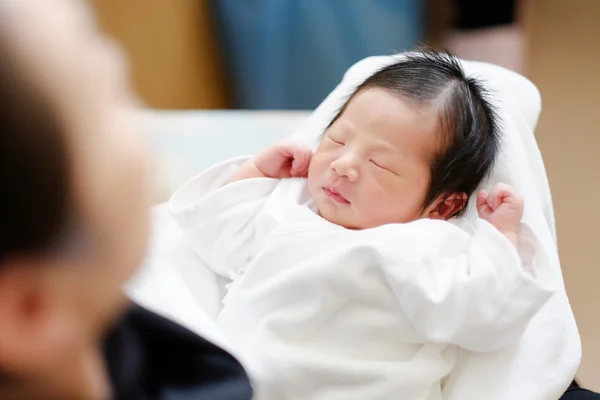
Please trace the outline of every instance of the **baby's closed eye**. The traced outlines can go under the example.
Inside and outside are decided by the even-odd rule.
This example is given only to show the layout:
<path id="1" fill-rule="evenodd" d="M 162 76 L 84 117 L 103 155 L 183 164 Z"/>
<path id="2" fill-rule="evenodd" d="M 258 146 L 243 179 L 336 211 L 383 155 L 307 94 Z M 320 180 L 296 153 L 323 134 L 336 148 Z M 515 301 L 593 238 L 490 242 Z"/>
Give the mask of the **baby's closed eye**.
<path id="1" fill-rule="evenodd" d="M 395 175 L 399 175 L 394 169 L 388 166 L 384 163 L 382 161 L 378 161 L 371 159 L 370 160 L 371 164 L 380 169 L 391 173 Z"/>
<path id="2" fill-rule="evenodd" d="M 342 140 L 338 138 L 334 138 L 330 136 L 328 136 L 328 139 L 335 144 L 339 145 L 344 146 L 345 144 Z"/>

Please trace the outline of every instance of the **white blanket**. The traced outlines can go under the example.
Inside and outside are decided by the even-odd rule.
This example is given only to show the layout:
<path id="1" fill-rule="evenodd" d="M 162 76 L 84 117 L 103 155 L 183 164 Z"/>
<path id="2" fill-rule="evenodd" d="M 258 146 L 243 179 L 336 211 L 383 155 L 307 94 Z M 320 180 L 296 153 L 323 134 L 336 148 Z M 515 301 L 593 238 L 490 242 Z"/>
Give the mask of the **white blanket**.
<path id="1" fill-rule="evenodd" d="M 422 220 L 409 224 L 397 224 L 359 231 L 349 230 L 330 223 L 316 214 L 304 179 L 279 180 L 262 178 L 242 181 L 221 187 L 242 164 L 243 159 L 219 164 L 189 182 L 171 198 L 168 206 L 197 255 L 217 273 L 238 275 L 229 290 L 217 323 L 254 380 L 257 399 L 391 399 L 399 395 L 412 400 L 440 400 L 448 389 L 441 384 L 456 365 L 460 347 L 475 352 L 492 352 L 513 344 L 523 333 L 530 320 L 551 295 L 552 272 L 535 236 L 527 226 L 522 226 L 520 257 L 514 246 L 486 221 L 476 220 L 473 235 L 446 221 Z"/>
<path id="2" fill-rule="evenodd" d="M 542 107 L 539 92 L 533 84 L 522 76 L 503 68 L 484 63 L 463 61 L 463 65 L 467 73 L 482 79 L 491 90 L 503 121 L 503 145 L 499 161 L 494 172 L 485 185 L 489 187 L 498 182 L 503 182 L 511 185 L 524 195 L 526 204 L 524 220 L 534 229 L 549 257 L 558 291 L 534 319 L 517 345 L 492 355 L 472 354 L 465 356 L 461 361 L 462 367 L 455 372 L 446 384 L 451 389 L 448 398 L 453 400 L 476 399 L 497 400 L 514 399 L 556 399 L 560 396 L 573 378 L 581 358 L 581 344 L 575 321 L 564 287 L 556 242 L 556 231 L 551 196 L 543 161 L 533 133 Z M 394 61 L 398 56 L 370 57 L 359 62 L 349 69 L 341 83 L 314 112 L 308 122 L 294 135 L 295 139 L 310 144 L 316 144 L 317 139 L 353 89 L 376 70 Z M 471 201 L 466 218 L 472 221 L 476 216 L 475 201 Z"/>
<path id="3" fill-rule="evenodd" d="M 557 399 L 571 380 L 578 365 L 581 351 L 574 319 L 563 287 L 556 247 L 552 204 L 545 171 L 533 134 L 540 108 L 539 93 L 529 81 L 504 69 L 484 64 L 464 62 L 467 71 L 485 78 L 489 86 L 495 89 L 505 124 L 504 146 L 499 165 L 489 184 L 499 181 L 510 183 L 525 195 L 526 203 L 525 219 L 536 233 L 543 248 L 549 256 L 553 282 L 558 291 L 534 318 L 519 343 L 508 349 L 490 354 L 462 354 L 457 361 L 458 367 L 445 383 L 444 398 L 460 400 L 471 399 Z M 187 248 L 180 246 L 153 259 L 167 269 L 188 265 L 186 279 L 163 290 L 163 294 L 169 291 L 171 300 L 153 302 L 152 297 L 157 287 L 164 287 L 161 276 L 135 281 L 130 290 L 132 297 L 154 305 L 154 309 L 173 318 L 202 333 L 204 322 L 213 331 L 209 321 L 193 321 L 193 311 L 208 303 L 213 316 L 219 299 L 214 277 L 209 276 L 202 262 L 194 258 Z M 365 60 L 354 66 L 346 75 L 344 80 L 313 114 L 308 123 L 295 134 L 296 139 L 313 144 L 354 86 L 380 66 L 390 62 L 393 57 L 379 57 Z M 163 239 L 176 232 L 163 230 L 157 234 Z M 467 218 L 473 219 L 475 212 L 472 204 Z M 187 290 L 197 297 L 180 295 Z M 400 392 L 395 398 L 405 398 Z"/>

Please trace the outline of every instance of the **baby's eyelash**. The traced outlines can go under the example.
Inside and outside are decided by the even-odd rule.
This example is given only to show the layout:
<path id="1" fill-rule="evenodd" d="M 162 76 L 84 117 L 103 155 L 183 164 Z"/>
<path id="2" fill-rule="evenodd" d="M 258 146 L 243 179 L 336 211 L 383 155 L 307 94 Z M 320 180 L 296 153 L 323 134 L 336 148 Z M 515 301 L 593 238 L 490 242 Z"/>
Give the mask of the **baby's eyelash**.
<path id="1" fill-rule="evenodd" d="M 371 163 L 380 168 L 385 169 L 387 168 L 385 168 L 380 165 L 375 161 L 371 159 L 372 160 L 369 160 Z"/>
<path id="2" fill-rule="evenodd" d="M 379 168 L 389 172 L 395 175 L 399 175 L 397 173 L 389 169 L 378 164 L 374 160 L 370 159 L 372 160 L 369 160 L 372 164 Z"/>

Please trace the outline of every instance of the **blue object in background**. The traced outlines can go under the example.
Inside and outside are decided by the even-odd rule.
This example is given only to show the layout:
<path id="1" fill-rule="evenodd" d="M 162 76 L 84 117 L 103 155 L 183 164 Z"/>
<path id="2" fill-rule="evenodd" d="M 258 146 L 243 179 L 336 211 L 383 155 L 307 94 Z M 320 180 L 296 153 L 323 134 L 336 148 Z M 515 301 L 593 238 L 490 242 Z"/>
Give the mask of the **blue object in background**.
<path id="1" fill-rule="evenodd" d="M 211 5 L 217 23 L 222 52 L 231 77 L 235 107 L 250 109 L 314 109 L 340 81 L 345 71 L 354 63 L 367 56 L 392 54 L 410 48 L 423 37 L 423 6 L 421 0 L 212 0 Z"/>

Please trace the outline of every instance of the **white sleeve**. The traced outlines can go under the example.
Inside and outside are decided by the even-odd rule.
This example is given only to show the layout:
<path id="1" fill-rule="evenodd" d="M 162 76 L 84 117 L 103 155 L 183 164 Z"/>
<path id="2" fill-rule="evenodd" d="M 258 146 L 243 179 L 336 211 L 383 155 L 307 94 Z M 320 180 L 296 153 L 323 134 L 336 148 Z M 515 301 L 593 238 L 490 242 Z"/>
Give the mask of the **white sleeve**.
<path id="1" fill-rule="evenodd" d="M 267 178 L 252 178 L 225 185 L 231 177 L 249 158 L 245 157 L 224 162 L 208 169 L 186 183 L 172 196 L 168 203 L 168 210 L 179 225 L 186 240 L 193 248 L 195 252 L 213 271 L 223 276 L 227 276 L 228 271 L 240 268 L 252 257 L 257 217 L 279 180 Z"/>
<path id="2" fill-rule="evenodd" d="M 429 243 L 416 247 L 395 246 L 395 256 L 403 260 L 403 265 L 386 269 L 395 293 L 405 313 L 419 333 L 429 342 L 454 344 L 474 352 L 496 351 L 515 343 L 525 330 L 532 318 L 553 294 L 549 261 L 532 230 L 525 223 L 521 225 L 518 249 L 490 224 L 479 218 L 473 237 L 453 226 L 435 226 L 433 233 L 431 228 L 418 230 L 416 235 L 417 243 Z M 388 265 L 393 265 L 393 260 L 389 260 Z"/>

